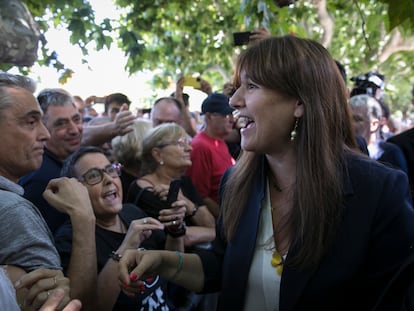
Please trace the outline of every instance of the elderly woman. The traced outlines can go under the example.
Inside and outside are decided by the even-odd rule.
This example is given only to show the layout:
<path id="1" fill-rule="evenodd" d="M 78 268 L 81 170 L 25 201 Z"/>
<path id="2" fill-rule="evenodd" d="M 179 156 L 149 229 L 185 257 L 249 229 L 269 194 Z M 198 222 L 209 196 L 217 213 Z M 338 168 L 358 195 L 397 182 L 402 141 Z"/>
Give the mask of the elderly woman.
<path id="1" fill-rule="evenodd" d="M 178 200 L 184 201 L 186 210 L 185 224 L 177 228 L 184 236 L 185 246 L 190 247 L 198 244 L 212 241 L 215 236 L 215 219 L 204 204 L 202 199 L 198 193 L 190 178 L 184 175 L 185 170 L 191 165 L 190 154 L 191 146 L 187 139 L 186 131 L 180 126 L 174 123 L 164 123 L 152 129 L 145 137 L 143 143 L 143 148 L 141 160 L 141 168 L 140 177 L 136 181 L 129 189 L 127 201 L 135 204 L 143 209 L 149 216 L 158 217 L 159 211 L 169 207 L 166 200 L 170 182 L 173 179 L 181 179 L 181 186 L 178 196 Z M 184 225 L 189 224 L 188 229 Z"/>
<path id="2" fill-rule="evenodd" d="M 165 249 L 183 251 L 183 238 L 168 236 L 165 245 L 163 230 L 173 226 L 172 222 L 181 224 L 185 215 L 184 201 L 176 201 L 171 208 L 161 211 L 157 218 L 149 217 L 140 209 L 130 204 L 122 205 L 122 188 L 120 178 L 120 164 L 116 163 L 111 164 L 101 149 L 94 147 L 83 147 L 66 159 L 61 175 L 76 178 L 86 187 L 96 219 L 95 235 L 96 243 L 96 255 L 98 275 L 98 282 L 96 294 L 97 310 L 168 310 L 168 305 L 166 289 L 166 282 L 158 277 L 147 279 L 135 297 L 129 297 L 122 293 L 117 282 L 118 261 L 127 249 Z M 66 223 L 55 234 L 56 246 L 61 256 L 62 266 L 66 269 L 71 258 L 72 242 L 72 227 L 75 228 L 74 224 Z M 158 305 L 158 309 L 150 309 L 154 305 Z M 92 271 L 84 271 L 89 274 Z"/>
<path id="3" fill-rule="evenodd" d="M 150 120 L 141 118 L 135 120 L 132 126 L 133 130 L 127 134 L 122 136 L 118 136 L 112 139 L 112 152 L 117 162 L 122 163 L 122 168 L 121 166 L 122 173 L 120 177 L 121 179 L 124 196 L 123 200 L 126 202 L 126 197 L 130 185 L 138 178 L 141 165 L 142 146 L 142 142 L 146 133 L 152 128 L 152 123 Z"/>
<path id="4" fill-rule="evenodd" d="M 178 255 L 167 251 L 138 252 L 134 250 L 126 252 L 120 263 L 120 282 L 126 292 L 133 292 L 143 279 L 156 273 L 194 291 L 220 291 L 218 310 L 401 310 L 406 281 L 391 283 L 399 275 L 413 281 L 412 268 L 407 276 L 402 268 L 414 255 L 414 213 L 406 175 L 361 155 L 357 152 L 345 85 L 334 61 L 326 49 L 317 42 L 292 36 L 264 38 L 241 53 L 236 65 L 234 84 L 237 88 L 231 99 L 230 103 L 246 121 L 241 131 L 241 146 L 244 151 L 234 167 L 226 172 L 221 182 L 220 215 L 212 251 Z M 393 295 L 386 295 L 389 289 Z"/>

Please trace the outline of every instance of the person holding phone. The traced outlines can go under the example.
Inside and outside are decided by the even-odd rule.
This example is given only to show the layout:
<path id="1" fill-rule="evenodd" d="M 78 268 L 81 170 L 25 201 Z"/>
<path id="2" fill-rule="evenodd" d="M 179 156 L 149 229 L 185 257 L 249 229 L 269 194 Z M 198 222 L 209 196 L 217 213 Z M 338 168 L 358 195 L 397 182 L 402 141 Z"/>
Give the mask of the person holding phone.
<path id="1" fill-rule="evenodd" d="M 63 178 L 56 180 L 51 188 L 56 192 L 60 192 L 62 183 L 73 182 L 73 178 L 77 179 L 76 184 L 80 183 L 86 188 L 96 220 L 96 225 L 94 225 L 96 249 L 83 250 L 86 252 L 95 251 L 96 255 L 95 259 L 97 268 L 97 287 L 95 288 L 96 310 L 155 310 L 159 311 L 174 307 L 173 298 L 169 291 L 169 286 L 165 280 L 156 276 L 147 279 L 135 297 L 129 297 L 122 293 L 116 283 L 118 262 L 127 249 L 140 249 L 141 251 L 155 249 L 166 249 L 176 251 L 184 251 L 184 245 L 183 238 L 170 236 L 165 239 L 164 230 L 166 226 L 171 226 L 173 222 L 182 222 L 186 210 L 179 202 L 172 208 L 164 210 L 157 218 L 149 217 L 146 213 L 136 206 L 122 203 L 122 185 L 119 177 L 121 165 L 117 163 L 111 163 L 102 149 L 95 147 L 82 147 L 65 161 L 61 174 Z M 71 246 L 79 241 L 72 238 L 79 226 L 77 218 L 72 218 L 71 222 L 67 222 L 58 229 L 55 235 L 55 243 L 60 255 L 63 268 L 67 271 L 73 255 Z M 85 275 L 95 272 L 90 270 L 84 270 Z M 154 306 L 159 306 L 154 309 L 150 309 Z"/>
<path id="2" fill-rule="evenodd" d="M 194 254 L 180 254 L 164 251 L 140 253 L 133 250 L 126 252 L 120 263 L 119 283 L 126 293 L 133 293 L 140 280 L 155 273 L 195 291 L 208 292 L 221 291 L 217 310 L 403 310 L 405 302 L 414 299 L 414 212 L 407 176 L 404 172 L 387 167 L 361 154 L 356 143 L 346 87 L 334 60 L 326 49 L 318 42 L 293 36 L 279 36 L 262 40 L 241 53 L 236 64 L 234 84 L 237 88 L 229 103 L 246 122 L 241 131 L 241 144 L 243 151 L 235 166 L 227 170 L 221 181 L 220 196 L 220 215 L 217 222 L 216 237 L 211 251 L 200 251 Z"/>
<path id="3" fill-rule="evenodd" d="M 208 211 L 190 178 L 184 175 L 184 171 L 191 165 L 190 155 L 191 147 L 185 130 L 180 126 L 174 123 L 164 123 L 150 130 L 146 135 L 142 144 L 141 167 L 138 179 L 131 184 L 126 201 L 135 204 L 141 208 L 150 216 L 156 218 L 164 211 L 170 209 L 178 204 L 185 207 L 185 215 L 184 222 L 179 219 L 165 223 L 165 230 L 166 236 L 182 237 L 184 241 L 185 251 L 191 251 L 202 248 L 207 249 L 211 247 L 211 242 L 215 236 L 215 221 L 213 215 Z M 179 287 L 175 293 L 176 305 L 181 310 L 191 310 L 195 306 L 205 302 L 204 297 L 185 290 Z M 178 196 L 170 197 L 171 193 Z"/>
<path id="4" fill-rule="evenodd" d="M 186 248 L 190 248 L 202 243 L 211 242 L 215 236 L 215 221 L 213 216 L 208 210 L 193 184 L 190 178 L 184 175 L 184 171 L 191 165 L 191 161 L 190 157 L 191 147 L 184 129 L 176 123 L 164 123 L 150 130 L 146 135 L 143 141 L 142 148 L 140 176 L 136 181 L 132 183 L 129 189 L 126 201 L 135 204 L 143 209 L 149 216 L 157 218 L 160 212 L 178 204 L 182 204 L 186 210 L 186 214 L 184 222 L 177 220 L 167 225 L 167 234 L 182 234 L 184 238 L 184 243 Z M 177 201 L 171 205 L 167 201 L 167 196 L 170 188 L 170 184 L 173 179 L 180 180 L 180 186 Z"/>

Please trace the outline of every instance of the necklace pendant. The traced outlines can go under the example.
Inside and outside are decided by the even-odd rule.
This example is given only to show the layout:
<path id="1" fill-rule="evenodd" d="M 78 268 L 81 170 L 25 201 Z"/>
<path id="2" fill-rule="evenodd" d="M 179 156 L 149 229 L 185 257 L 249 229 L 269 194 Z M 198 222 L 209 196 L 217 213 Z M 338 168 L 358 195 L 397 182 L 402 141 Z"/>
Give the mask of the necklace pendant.
<path id="1" fill-rule="evenodd" d="M 282 275 L 283 269 L 283 265 L 278 265 L 280 266 L 276 267 L 276 272 L 279 274 L 277 275 Z"/>
<path id="2" fill-rule="evenodd" d="M 272 267 L 276 268 L 276 272 L 280 275 L 282 274 L 283 268 L 283 257 L 275 250 L 272 255 L 272 257 L 270 263 Z"/>

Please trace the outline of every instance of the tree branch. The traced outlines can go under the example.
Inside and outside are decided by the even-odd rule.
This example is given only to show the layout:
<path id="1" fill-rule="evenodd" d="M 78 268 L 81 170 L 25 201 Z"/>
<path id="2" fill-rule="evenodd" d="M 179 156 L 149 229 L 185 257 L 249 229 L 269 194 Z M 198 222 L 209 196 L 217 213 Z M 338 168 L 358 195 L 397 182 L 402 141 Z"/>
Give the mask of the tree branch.
<path id="1" fill-rule="evenodd" d="M 313 0 L 312 3 L 315 7 L 317 10 L 317 15 L 320 21 L 320 23 L 323 29 L 323 34 L 321 42 L 322 45 L 326 48 L 329 46 L 332 40 L 334 28 L 334 21 L 333 19 L 327 10 L 326 5 L 326 0 Z"/>
<path id="2" fill-rule="evenodd" d="M 414 38 L 408 38 L 404 39 L 401 34 L 399 30 L 394 30 L 391 35 L 390 39 L 388 41 L 379 53 L 377 57 L 378 62 L 381 63 L 385 62 L 391 55 L 397 52 L 404 51 L 409 51 L 414 50 Z"/>

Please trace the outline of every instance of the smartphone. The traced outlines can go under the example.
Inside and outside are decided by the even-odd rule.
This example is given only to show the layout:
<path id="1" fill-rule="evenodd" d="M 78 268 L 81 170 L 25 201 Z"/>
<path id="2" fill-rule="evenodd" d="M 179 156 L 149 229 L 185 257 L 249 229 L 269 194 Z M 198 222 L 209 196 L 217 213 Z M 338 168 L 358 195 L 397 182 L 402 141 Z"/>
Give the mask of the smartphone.
<path id="1" fill-rule="evenodd" d="M 234 45 L 235 46 L 240 46 L 248 44 L 250 39 L 251 32 L 249 31 L 245 32 L 237 32 L 233 33 Z"/>
<path id="2" fill-rule="evenodd" d="M 170 207 L 173 202 L 177 201 L 178 195 L 181 185 L 181 180 L 179 179 L 172 179 L 170 183 L 169 190 L 167 196 L 167 202 Z"/>
<path id="3" fill-rule="evenodd" d="M 186 86 L 191 86 L 195 88 L 201 88 L 200 79 L 201 78 L 197 78 L 186 76 L 185 78 L 184 76 L 184 81 L 183 85 Z"/>

